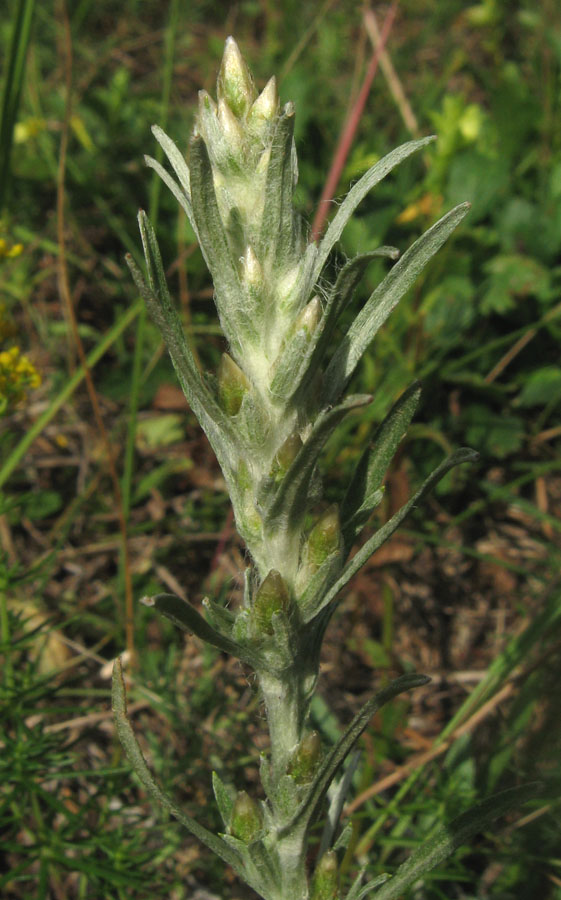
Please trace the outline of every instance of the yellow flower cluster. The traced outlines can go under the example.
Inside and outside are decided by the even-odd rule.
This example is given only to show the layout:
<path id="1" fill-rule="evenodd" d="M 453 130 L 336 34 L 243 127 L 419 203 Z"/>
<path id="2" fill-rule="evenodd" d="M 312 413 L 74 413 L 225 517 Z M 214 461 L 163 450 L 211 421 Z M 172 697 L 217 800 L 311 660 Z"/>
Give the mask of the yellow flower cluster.
<path id="1" fill-rule="evenodd" d="M 6 415 L 18 404 L 24 401 L 28 390 L 38 387 L 42 381 L 38 372 L 27 356 L 23 355 L 17 345 L 5 347 L 16 337 L 17 331 L 4 303 L 0 303 L 0 416 Z M 23 247 L 22 243 L 15 243 L 8 238 L 0 237 L 0 264 L 7 260 L 14 259 L 22 253 Z"/>
<path id="2" fill-rule="evenodd" d="M 9 349 L 0 352 L 0 415 L 8 411 L 9 407 L 12 407 L 24 400 L 28 389 L 39 387 L 41 381 L 41 377 L 31 362 L 26 356 L 21 354 L 19 347 L 14 346 Z"/>
<path id="3" fill-rule="evenodd" d="M 0 258 L 14 258 L 20 255 L 23 249 L 23 245 L 20 243 L 11 244 L 3 238 L 0 238 Z"/>

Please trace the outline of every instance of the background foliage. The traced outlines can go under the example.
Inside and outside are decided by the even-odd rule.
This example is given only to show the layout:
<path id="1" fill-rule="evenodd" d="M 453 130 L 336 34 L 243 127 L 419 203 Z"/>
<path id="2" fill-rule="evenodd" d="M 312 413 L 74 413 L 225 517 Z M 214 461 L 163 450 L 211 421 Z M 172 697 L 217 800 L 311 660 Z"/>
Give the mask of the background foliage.
<path id="1" fill-rule="evenodd" d="M 5 898 L 190 898 L 202 887 L 223 897 L 243 897 L 243 889 L 180 830 L 150 807 L 122 760 L 109 715 L 109 660 L 135 643 L 132 708 L 155 771 L 191 811 L 201 808 L 207 825 L 219 827 L 209 793 L 212 766 L 252 789 L 261 734 L 258 701 L 245 674 L 230 661 L 173 631 L 131 601 L 164 585 L 199 600 L 207 593 L 236 602 L 243 562 L 218 469 L 178 389 L 155 328 L 146 320 L 122 261 L 126 249 L 139 258 L 136 211 L 143 204 L 154 220 L 186 325 L 205 369 L 215 370 L 223 347 L 213 310 L 211 284 L 188 225 L 141 156 L 157 153 L 149 126 L 157 121 L 184 148 L 193 123 L 197 89 L 212 89 L 226 34 L 234 33 L 261 86 L 272 72 L 279 74 L 281 98 L 296 102 L 302 214 L 312 220 L 341 129 L 373 52 L 362 7 L 347 0 L 221 3 L 137 0 L 42 4 L 11 0 L 0 27 L 5 59 L 0 132 L 0 387 L 0 512 L 3 682 L 0 823 L 5 836 L 0 890 Z M 431 686 L 383 711 L 364 739 L 364 757 L 355 775 L 356 808 L 353 838 L 342 866 L 346 878 L 366 859 L 371 877 L 396 867 L 407 849 L 480 796 L 538 775 L 548 797 L 439 867 L 412 896 L 426 898 L 561 898 L 558 828 L 561 742 L 559 709 L 561 440 L 561 264 L 561 18 L 556 2 L 489 0 L 476 5 L 401 1 L 387 46 L 395 74 L 378 71 L 338 187 L 338 196 L 380 156 L 415 133 L 440 135 L 423 159 L 406 162 L 366 200 L 344 235 L 335 264 L 384 242 L 404 249 L 443 211 L 468 198 L 473 211 L 390 319 L 359 370 L 355 390 L 375 392 L 375 402 L 326 453 L 337 497 L 373 426 L 415 376 L 423 381 L 423 403 L 388 482 L 381 516 L 388 516 L 452 446 L 467 444 L 482 452 L 481 465 L 456 471 L 355 581 L 330 632 L 314 718 L 329 743 L 377 679 L 415 668 L 435 676 Z M 372 264 L 355 303 L 367 298 L 387 264 Z M 79 344 L 92 368 L 89 387 Z M 380 25 L 388 8 L 373 8 Z"/>

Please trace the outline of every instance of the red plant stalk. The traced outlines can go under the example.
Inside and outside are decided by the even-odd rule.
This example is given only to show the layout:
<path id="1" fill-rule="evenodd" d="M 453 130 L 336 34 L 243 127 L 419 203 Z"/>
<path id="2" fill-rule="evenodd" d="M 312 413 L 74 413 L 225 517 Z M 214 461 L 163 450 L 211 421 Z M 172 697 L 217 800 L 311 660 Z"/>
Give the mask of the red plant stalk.
<path id="1" fill-rule="evenodd" d="M 318 241 L 323 231 L 328 215 L 330 206 L 350 150 L 375 76 L 378 68 L 379 61 L 388 39 L 397 13 L 398 0 L 394 0 L 384 20 L 379 43 L 373 54 L 366 74 L 356 101 L 345 122 L 341 134 L 312 225 L 311 236 L 312 241 Z"/>

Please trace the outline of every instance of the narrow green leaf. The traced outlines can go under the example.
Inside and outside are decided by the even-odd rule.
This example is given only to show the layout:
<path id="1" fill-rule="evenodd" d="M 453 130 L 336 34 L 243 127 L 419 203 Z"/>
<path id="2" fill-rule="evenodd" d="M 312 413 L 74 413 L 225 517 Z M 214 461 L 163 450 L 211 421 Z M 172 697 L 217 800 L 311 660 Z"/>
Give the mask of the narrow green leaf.
<path id="1" fill-rule="evenodd" d="M 129 762 L 152 800 L 169 811 L 173 815 L 194 835 L 225 862 L 236 870 L 243 878 L 248 879 L 240 857 L 222 840 L 182 811 L 159 787 L 149 770 L 126 713 L 126 693 L 122 670 L 121 660 L 117 659 L 113 667 L 112 690 L 112 706 L 118 735 Z"/>
<path id="2" fill-rule="evenodd" d="M 372 442 L 364 451 L 357 465 L 341 506 L 341 517 L 343 534 L 347 551 L 351 547 L 357 535 L 366 523 L 370 515 L 381 499 L 380 489 L 387 469 L 414 415 L 420 398 L 421 390 L 418 384 L 414 383 L 404 393 L 394 405 L 375 433 Z"/>
<path id="3" fill-rule="evenodd" d="M 236 421 L 238 433 L 243 440 L 247 447 L 261 451 L 266 441 L 271 425 L 268 411 L 255 391 L 251 390 L 244 395 Z"/>
<path id="4" fill-rule="evenodd" d="M 201 377 L 186 339 L 182 325 L 169 293 L 157 240 L 152 225 L 142 210 L 138 217 L 148 272 L 148 285 L 144 280 L 139 268 L 130 256 L 126 257 L 132 275 L 151 316 L 161 332 L 185 396 L 206 433 L 219 461 L 229 485 L 235 491 L 232 475 L 237 455 L 235 434 L 227 417 Z"/>
<path id="5" fill-rule="evenodd" d="M 267 170 L 263 219 L 260 233 L 258 258 L 262 259 L 269 257 L 281 268 L 289 262 L 293 249 L 293 235 L 295 214 L 293 208 L 294 173 L 293 168 L 292 151 L 294 124 L 294 107 L 288 103 L 282 114 L 277 120 L 272 138 L 270 158 Z"/>
<path id="6" fill-rule="evenodd" d="M 285 347 L 281 350 L 270 386 L 270 394 L 277 400 L 281 400 L 286 403 L 290 397 L 294 394 L 295 386 L 299 384 L 301 372 L 307 361 L 307 351 L 310 345 L 311 339 L 310 332 L 306 328 L 302 328 L 294 334 Z"/>
<path id="7" fill-rule="evenodd" d="M 11 179 L 10 162 L 13 138 L 13 132 L 17 117 L 21 91 L 24 77 L 28 46 L 31 33 L 36 0 L 18 0 L 17 4 L 12 4 L 12 19 L 13 25 L 10 37 L 10 44 L 6 54 L 6 64 L 4 68 L 3 90 L 0 105 L 0 212 L 3 212 Z M 6 25 L 7 10 L 3 18 Z"/>
<path id="8" fill-rule="evenodd" d="M 367 867 L 365 865 L 358 873 L 345 898 L 345 900 L 357 900 L 360 891 L 363 878 L 366 872 Z"/>
<path id="9" fill-rule="evenodd" d="M 221 779 L 216 771 L 212 772 L 212 782 L 215 799 L 225 826 L 227 828 L 229 827 L 237 791 L 231 786 L 224 783 Z"/>
<path id="10" fill-rule="evenodd" d="M 253 324 L 249 316 L 245 315 L 244 290 L 239 275 L 237 265 L 228 242 L 225 227 L 219 209 L 215 191 L 212 167 L 204 140 L 199 135 L 191 138 L 190 149 L 190 169 L 191 203 L 201 250 L 213 279 L 215 290 L 215 301 L 223 330 L 237 358 L 243 358 L 243 349 L 240 342 L 240 335 L 253 334 Z"/>
<path id="11" fill-rule="evenodd" d="M 382 257 L 397 260 L 400 254 L 398 248 L 383 246 L 374 250 L 357 256 L 346 263 L 339 273 L 328 299 L 325 314 L 327 334 L 325 338 L 326 342 L 330 339 L 333 329 L 341 313 L 349 303 L 357 286 L 360 282 L 367 267 L 374 259 Z"/>
<path id="12" fill-rule="evenodd" d="M 411 510 L 442 478 L 449 471 L 457 465 L 468 462 L 474 462 L 480 457 L 477 452 L 468 448 L 460 448 L 440 464 L 426 480 L 421 487 L 403 507 L 363 545 L 345 567 L 341 575 L 337 581 L 325 596 L 315 615 L 326 609 L 333 602 L 340 591 L 368 560 L 377 549 L 394 533 Z"/>
<path id="13" fill-rule="evenodd" d="M 338 550 L 327 557 L 316 572 L 311 576 L 303 592 L 298 598 L 297 604 L 300 614 L 306 621 L 311 620 L 314 616 L 317 605 L 321 603 L 325 591 L 334 581 L 340 573 L 344 559 L 342 551 Z"/>
<path id="14" fill-rule="evenodd" d="M 190 200 L 183 190 L 159 162 L 149 155 L 144 155 L 145 164 L 156 172 L 174 196 L 183 209 L 196 233 Z"/>
<path id="15" fill-rule="evenodd" d="M 288 470 L 264 515 L 265 528 L 270 532 L 279 527 L 292 527 L 301 520 L 307 505 L 306 500 L 310 483 L 319 455 L 331 433 L 348 412 L 372 401 L 370 395 L 355 395 L 346 398 L 340 405 L 324 410 L 317 418 L 310 436 L 304 444 Z"/>
<path id="16" fill-rule="evenodd" d="M 228 637 L 230 636 L 236 619 L 235 615 L 226 607 L 221 604 L 214 601 L 209 598 L 204 598 L 202 603 L 207 611 L 207 617 L 213 627 L 222 634 Z"/>
<path id="17" fill-rule="evenodd" d="M 329 786 L 336 773 L 376 712 L 384 705 L 402 692 L 427 684 L 431 679 L 426 675 L 408 674 L 400 677 L 372 697 L 353 719 L 345 732 L 322 763 L 306 797 L 292 818 L 283 828 L 282 833 L 286 833 L 304 822 L 309 823 L 317 813 Z"/>
<path id="18" fill-rule="evenodd" d="M 151 597 L 144 597 L 141 601 L 145 606 L 153 607 L 183 631 L 197 635 L 200 639 L 222 651 L 245 661 L 255 667 L 256 657 L 236 642 L 223 635 L 211 626 L 190 604 L 173 594 L 162 593 Z"/>
<path id="19" fill-rule="evenodd" d="M 375 290 L 355 319 L 333 357 L 327 369 L 325 377 L 325 402 L 332 403 L 340 396 L 363 354 L 388 316 L 406 292 L 412 285 L 424 267 L 454 230 L 470 209 L 470 203 L 462 203 L 444 216 L 421 236 L 405 253 Z"/>
<path id="20" fill-rule="evenodd" d="M 372 260 L 379 257 L 387 257 L 395 259 L 399 256 L 399 250 L 391 247 L 380 247 L 373 251 L 358 256 L 348 262 L 339 273 L 335 283 L 328 296 L 319 326 L 312 336 L 308 347 L 293 372 L 291 392 L 287 399 L 297 396 L 303 400 L 313 378 L 319 368 L 330 343 L 338 318 L 351 299 L 367 267 Z M 294 405 L 298 405 L 299 399 L 294 399 Z"/>
<path id="21" fill-rule="evenodd" d="M 316 282 L 334 245 L 339 239 L 347 223 L 362 200 L 372 188 L 382 180 L 396 166 L 401 162 L 436 139 L 436 136 L 430 136 L 417 140 L 408 142 L 392 151 L 372 166 L 350 190 L 330 224 L 318 247 L 313 273 L 313 283 Z"/>
<path id="22" fill-rule="evenodd" d="M 473 835 L 487 827 L 503 814 L 535 797 L 540 785 L 534 783 L 503 791 L 490 797 L 459 816 L 443 827 L 429 840 L 418 848 L 397 871 L 395 875 L 375 894 L 375 900 L 395 900 L 403 895 L 404 890 L 445 859 L 460 846 L 468 841 Z"/>
<path id="23" fill-rule="evenodd" d="M 154 136 L 162 148 L 176 174 L 180 184 L 188 200 L 190 200 L 190 175 L 188 166 L 183 155 L 173 140 L 158 126 L 154 125 L 151 129 Z"/>
<path id="24" fill-rule="evenodd" d="M 357 749 L 352 755 L 344 772 L 337 784 L 332 787 L 329 798 L 329 804 L 326 812 L 325 823 L 321 839 L 319 851 L 320 855 L 332 847 L 336 850 L 342 848 L 346 849 L 349 843 L 353 833 L 352 823 L 348 820 L 335 842 L 332 841 L 339 826 L 341 815 L 351 789 L 353 779 L 361 756 Z"/>
<path id="25" fill-rule="evenodd" d="M 387 882 L 391 876 L 387 873 L 383 873 L 376 878 L 364 885 L 356 894 L 356 900 L 362 900 L 369 894 Z"/>

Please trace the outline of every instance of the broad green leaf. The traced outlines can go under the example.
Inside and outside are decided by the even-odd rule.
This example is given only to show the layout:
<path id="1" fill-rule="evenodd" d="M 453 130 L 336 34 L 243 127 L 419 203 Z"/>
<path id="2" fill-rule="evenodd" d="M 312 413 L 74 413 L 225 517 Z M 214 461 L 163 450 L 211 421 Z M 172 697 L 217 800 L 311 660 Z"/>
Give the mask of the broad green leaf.
<path id="1" fill-rule="evenodd" d="M 345 567 L 341 575 L 337 581 L 324 597 L 314 616 L 327 609 L 333 602 L 340 591 L 368 560 L 372 555 L 396 530 L 412 509 L 433 486 L 438 483 L 445 474 L 457 465 L 467 462 L 474 462 L 479 458 L 479 454 L 468 448 L 461 448 L 440 464 L 426 480 L 421 487 L 403 507 L 363 545 Z"/>
<path id="2" fill-rule="evenodd" d="M 405 889 L 416 881 L 446 858 L 475 834 L 488 826 L 506 812 L 526 802 L 535 796 L 540 785 L 534 783 L 506 790 L 492 796 L 456 818 L 447 825 L 441 827 L 433 837 L 417 849 L 397 871 L 395 875 L 375 894 L 375 900 L 395 900 L 403 896 Z"/>
<path id="3" fill-rule="evenodd" d="M 327 369 L 325 377 L 325 402 L 332 403 L 336 401 L 348 382 L 363 354 L 386 319 L 432 257 L 440 248 L 469 210 L 469 204 L 462 204 L 448 213 L 422 235 L 405 253 L 375 290 L 363 308 L 358 314 L 334 355 Z"/>
<path id="4" fill-rule="evenodd" d="M 431 679 L 425 675 L 409 674 L 402 676 L 377 693 L 368 701 L 354 718 L 338 742 L 323 761 L 306 797 L 292 818 L 283 828 L 281 833 L 285 834 L 305 822 L 309 823 L 318 811 L 330 784 L 339 768 L 366 728 L 370 720 L 382 706 L 404 691 L 427 684 Z"/>
<path id="5" fill-rule="evenodd" d="M 121 659 L 114 662 L 112 684 L 112 706 L 118 735 L 130 763 L 150 797 L 158 804 L 166 809 L 173 815 L 193 834 L 204 844 L 237 872 L 241 877 L 248 879 L 241 858 L 222 840 L 182 811 L 159 787 L 149 770 L 126 713 L 126 693 L 122 670 Z"/>
<path id="6" fill-rule="evenodd" d="M 313 272 L 313 283 L 316 282 L 334 245 L 339 239 L 347 223 L 360 203 L 373 187 L 381 181 L 396 166 L 411 155 L 435 140 L 437 136 L 429 136 L 418 140 L 408 142 L 392 151 L 371 167 L 359 181 L 351 188 L 330 224 L 318 247 Z"/>
<path id="7" fill-rule="evenodd" d="M 348 550 L 381 499 L 380 490 L 384 476 L 413 417 L 420 398 L 421 390 L 418 384 L 414 383 L 404 393 L 395 404 L 377 430 L 370 445 L 364 451 L 357 465 L 341 506 L 342 530 L 346 546 Z"/>
<path id="8" fill-rule="evenodd" d="M 557 366 L 547 366 L 538 369 L 528 375 L 524 383 L 516 402 L 517 406 L 524 407 L 529 407 L 545 405 L 557 398 L 558 400 L 561 396 L 561 369 Z"/>

